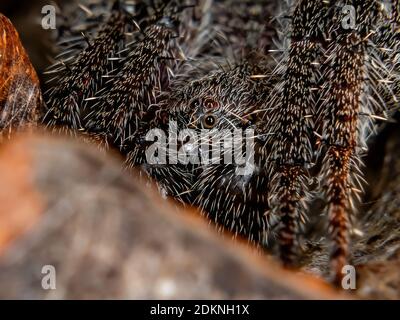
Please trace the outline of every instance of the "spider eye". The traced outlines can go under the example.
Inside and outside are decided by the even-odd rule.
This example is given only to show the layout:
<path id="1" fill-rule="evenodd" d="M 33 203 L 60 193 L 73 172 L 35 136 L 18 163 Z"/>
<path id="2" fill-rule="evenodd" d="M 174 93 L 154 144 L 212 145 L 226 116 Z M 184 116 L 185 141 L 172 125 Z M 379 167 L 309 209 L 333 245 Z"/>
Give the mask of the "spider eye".
<path id="1" fill-rule="evenodd" d="M 203 119 L 203 127 L 206 129 L 210 129 L 214 127 L 217 123 L 217 119 L 214 115 L 210 114 L 206 114 Z"/>
<path id="2" fill-rule="evenodd" d="M 253 124 L 256 122 L 256 116 L 254 113 L 249 115 L 248 116 L 245 120 L 247 120 L 248 123 Z"/>
<path id="3" fill-rule="evenodd" d="M 191 101 L 190 105 L 191 109 L 199 108 L 201 105 L 201 103 L 199 99 L 195 99 Z"/>
<path id="4" fill-rule="evenodd" d="M 214 109 L 219 107 L 219 103 L 216 101 L 210 98 L 206 98 L 204 101 L 204 107 L 207 109 Z"/>

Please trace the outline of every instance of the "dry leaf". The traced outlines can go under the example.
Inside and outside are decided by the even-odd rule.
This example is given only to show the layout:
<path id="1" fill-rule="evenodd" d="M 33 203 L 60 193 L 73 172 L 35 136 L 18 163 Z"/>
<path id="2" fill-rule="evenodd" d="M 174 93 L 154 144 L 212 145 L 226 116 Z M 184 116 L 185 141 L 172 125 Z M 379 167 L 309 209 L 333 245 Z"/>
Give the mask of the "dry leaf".
<path id="1" fill-rule="evenodd" d="M 41 103 L 41 94 L 39 81 L 36 73 L 20 41 L 19 35 L 9 20 L 4 16 L 0 14 L 0 132 L 8 136 L 16 129 L 37 124 L 39 113 L 38 111 Z"/>
<path id="2" fill-rule="evenodd" d="M 197 213 L 179 208 L 160 197 L 155 189 L 143 185 L 138 176 L 121 171 L 121 163 L 109 155 L 100 155 L 96 149 L 83 144 L 50 138 L 24 136 L 0 147 L 0 177 L 6 176 L 6 181 L 0 180 L 0 189 L 5 183 L 7 187 L 1 200 L 7 201 L 7 207 L 0 207 L 0 228 L 2 220 L 7 232 L 11 224 L 18 226 L 18 233 L 7 243 L 4 251 L 0 255 L 0 298 L 59 299 L 229 299 L 317 299 L 345 298 L 343 294 L 336 292 L 323 282 L 308 276 L 290 272 L 281 268 L 270 259 L 266 259 L 250 250 L 244 245 L 220 238 Z M 57 290 L 44 291 L 40 284 L 43 277 L 42 266 L 52 264 L 57 270 Z M 11 212 L 16 216 L 12 218 L 7 215 Z"/>

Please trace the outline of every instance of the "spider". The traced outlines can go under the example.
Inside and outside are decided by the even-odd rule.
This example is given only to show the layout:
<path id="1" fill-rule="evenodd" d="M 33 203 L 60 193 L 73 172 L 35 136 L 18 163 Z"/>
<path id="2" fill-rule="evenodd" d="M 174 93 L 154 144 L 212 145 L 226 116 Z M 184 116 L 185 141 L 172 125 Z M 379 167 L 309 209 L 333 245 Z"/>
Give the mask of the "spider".
<path id="1" fill-rule="evenodd" d="M 331 269 L 335 281 L 340 281 L 342 268 L 349 262 L 351 219 L 363 192 L 362 159 L 366 152 L 368 139 L 397 108 L 400 91 L 399 65 L 400 7 L 398 0 L 388 1 L 384 4 L 374 0 L 303 0 L 280 2 L 270 1 L 203 0 L 190 3 L 183 1 L 116 1 L 112 7 L 101 1 L 80 4 L 80 10 L 64 16 L 63 27 L 59 29 L 61 52 L 54 66 L 47 71 L 54 76 L 45 95 L 46 105 L 42 118 L 46 126 L 95 141 L 103 148 L 116 148 L 125 156 L 127 167 L 138 167 L 157 182 L 163 194 L 197 207 L 221 230 L 227 230 L 265 248 L 271 235 L 276 235 L 280 258 L 286 266 L 294 266 L 300 253 L 299 236 L 306 223 L 309 207 L 319 198 L 324 199 L 331 241 Z M 152 144 L 147 138 L 150 130 L 173 131 L 177 135 L 188 129 L 193 130 L 164 143 L 164 150 L 196 150 L 192 155 L 210 155 L 202 148 L 215 142 L 221 148 L 221 132 L 252 130 L 251 147 L 253 158 L 250 172 L 237 174 L 243 163 L 224 163 L 226 150 L 214 157 L 210 163 L 173 161 L 174 155 L 168 154 L 166 163 L 149 163 L 146 152 Z M 249 153 L 240 148 L 239 155 L 246 157 Z M 239 146 L 244 147 L 245 142 L 238 140 Z M 207 136 L 200 135 L 206 129 Z M 78 21 L 78 27 L 72 27 Z"/>

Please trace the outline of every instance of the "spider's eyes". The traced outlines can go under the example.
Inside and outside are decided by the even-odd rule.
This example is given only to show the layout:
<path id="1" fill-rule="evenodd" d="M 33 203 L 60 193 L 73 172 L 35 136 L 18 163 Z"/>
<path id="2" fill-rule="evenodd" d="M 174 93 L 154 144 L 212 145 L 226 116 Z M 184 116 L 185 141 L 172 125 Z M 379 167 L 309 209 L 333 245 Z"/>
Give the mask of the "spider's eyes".
<path id="1" fill-rule="evenodd" d="M 193 99 L 190 104 L 191 109 L 196 109 L 202 107 L 206 110 L 214 109 L 219 107 L 219 103 L 216 101 L 210 98 L 200 99 L 196 98 L 198 99 Z"/>
<path id="2" fill-rule="evenodd" d="M 216 101 L 210 98 L 206 98 L 204 101 L 204 105 L 205 109 L 209 110 L 210 109 L 214 109 L 219 107 L 219 103 Z"/>
<path id="3" fill-rule="evenodd" d="M 203 118 L 203 127 L 206 129 L 212 129 L 217 123 L 217 118 L 212 114 L 206 114 Z"/>

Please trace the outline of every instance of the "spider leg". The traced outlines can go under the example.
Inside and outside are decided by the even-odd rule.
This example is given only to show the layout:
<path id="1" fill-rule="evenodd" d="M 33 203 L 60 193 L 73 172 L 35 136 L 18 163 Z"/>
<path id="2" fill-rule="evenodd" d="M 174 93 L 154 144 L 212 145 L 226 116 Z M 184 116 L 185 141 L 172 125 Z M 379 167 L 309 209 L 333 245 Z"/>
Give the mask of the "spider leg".
<path id="1" fill-rule="evenodd" d="M 376 58 L 376 54 L 368 60 L 369 49 L 368 45 L 378 32 L 376 28 L 382 17 L 382 5 L 375 1 L 308 1 L 298 0 L 292 16 L 291 41 L 282 83 L 278 84 L 268 106 L 276 111 L 270 123 L 274 133 L 273 138 L 269 141 L 272 146 L 270 157 L 272 164 L 271 172 L 270 203 L 272 208 L 281 218 L 281 228 L 278 235 L 281 259 L 287 265 L 293 264 L 296 255 L 298 230 L 304 220 L 307 204 L 311 197 L 308 188 L 308 171 L 313 159 L 313 142 L 309 132 L 322 129 L 322 143 L 318 151 L 323 154 L 322 179 L 322 188 L 327 201 L 330 231 L 333 239 L 333 247 L 331 260 L 337 281 L 341 275 L 342 267 L 348 262 L 350 219 L 349 213 L 353 204 L 352 191 L 359 192 L 362 175 L 358 167 L 361 162 L 359 150 L 365 150 L 366 140 L 374 127 L 368 118 L 366 122 L 360 115 L 384 110 L 385 104 L 376 101 L 396 102 L 396 84 L 388 84 L 392 68 L 388 68 L 396 58 L 390 57 L 383 62 Z M 345 12 L 343 8 L 348 5 L 355 9 L 356 27 L 345 28 L 343 22 Z M 314 125 L 309 117 L 315 106 L 319 107 Z M 373 75 L 370 80 L 374 83 L 367 86 L 367 70 Z M 319 81 L 323 82 L 322 90 L 315 90 Z M 318 72 L 315 65 L 321 65 Z M 375 65 L 382 65 L 380 69 Z"/>
<path id="2" fill-rule="evenodd" d="M 362 189 L 360 182 L 362 178 L 359 168 L 361 161 L 361 149 L 366 148 L 366 140 L 370 133 L 370 124 L 358 115 L 370 109 L 367 96 L 372 83 L 367 86 L 365 79 L 369 71 L 368 57 L 370 53 L 368 43 L 374 34 L 381 16 L 381 6 L 376 0 L 358 0 L 354 1 L 342 1 L 332 2 L 334 13 L 329 32 L 331 40 L 326 50 L 327 59 L 324 64 L 323 78 L 325 82 L 325 87 L 323 91 L 321 108 L 323 123 L 323 132 L 322 136 L 324 152 L 322 171 L 322 186 L 327 202 L 327 210 L 329 222 L 329 229 L 333 243 L 331 254 L 331 261 L 336 283 L 340 284 L 342 277 L 342 269 L 348 263 L 350 240 L 350 213 L 353 207 L 353 191 Z M 355 14 L 356 24 L 354 28 L 346 28 L 342 26 L 343 16 L 342 7 L 349 4 L 355 8 Z M 385 107 L 380 105 L 381 110 Z"/>
<path id="3" fill-rule="evenodd" d="M 58 83 L 45 93 L 47 109 L 43 117 L 43 122 L 50 127 L 59 126 L 65 126 L 64 130 L 70 129 L 77 130 L 82 128 L 81 115 L 85 99 L 93 97 L 95 92 L 102 82 L 102 77 L 107 69 L 109 64 L 109 59 L 114 52 L 118 50 L 119 44 L 125 37 L 125 30 L 128 23 L 128 15 L 116 6 L 109 19 L 100 29 L 95 37 L 90 38 L 90 35 L 83 35 L 87 42 L 87 47 L 75 57 L 72 62 L 61 61 L 52 67 L 47 73 L 56 75 L 52 82 L 57 79 Z"/>
<path id="4" fill-rule="evenodd" d="M 284 264 L 291 265 L 295 260 L 297 248 L 297 242 L 296 238 L 301 221 L 305 221 L 305 214 L 307 203 L 310 198 L 308 190 L 308 169 L 312 160 L 313 151 L 310 134 L 312 125 L 312 121 L 308 115 L 313 112 L 314 98 L 313 85 L 314 87 L 315 62 L 324 41 L 323 28 L 326 11 L 326 4 L 322 1 L 299 0 L 295 8 L 292 17 L 291 41 L 285 70 L 283 83 L 278 85 L 273 97 L 269 103 L 275 112 L 271 119 L 270 125 L 273 129 L 274 135 L 271 139 L 272 151 L 270 157 L 273 164 L 271 169 L 272 173 L 270 192 L 270 205 L 281 220 L 281 227 L 278 234 L 281 258 Z"/>
<path id="5" fill-rule="evenodd" d="M 115 142 L 121 146 L 134 135 L 139 126 L 140 118 L 143 116 L 149 105 L 156 103 L 155 96 L 157 90 L 161 90 L 159 83 L 161 76 L 158 76 L 161 64 L 160 61 L 162 57 L 168 50 L 168 46 L 174 33 L 170 27 L 161 22 L 150 26 L 144 30 L 145 38 L 133 48 L 129 54 L 123 67 L 113 80 L 108 82 L 107 87 L 100 92 L 101 97 L 97 103 L 92 109 L 92 112 L 88 118 L 92 119 L 89 123 L 89 130 L 93 129 L 101 128 L 116 140 Z"/>

